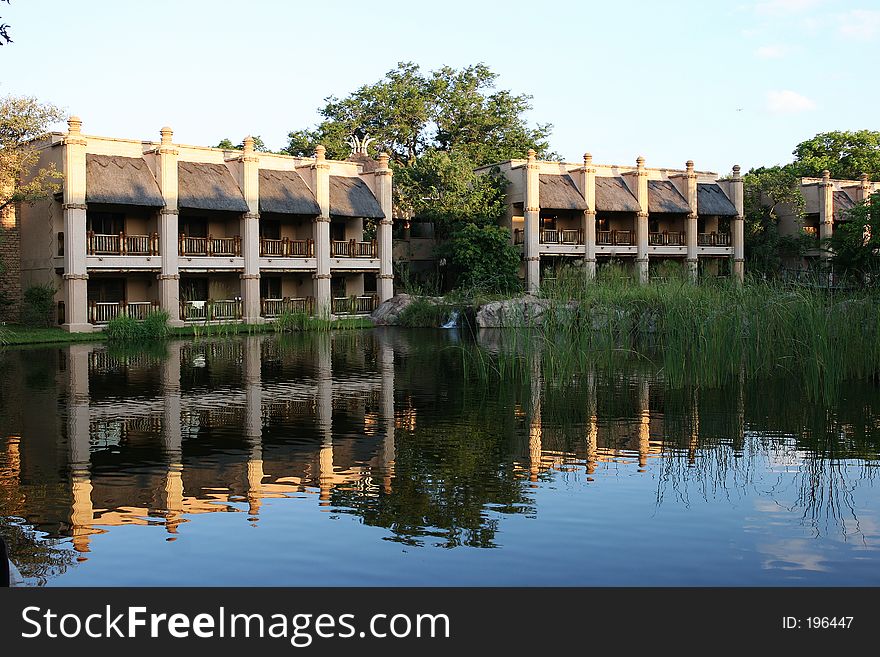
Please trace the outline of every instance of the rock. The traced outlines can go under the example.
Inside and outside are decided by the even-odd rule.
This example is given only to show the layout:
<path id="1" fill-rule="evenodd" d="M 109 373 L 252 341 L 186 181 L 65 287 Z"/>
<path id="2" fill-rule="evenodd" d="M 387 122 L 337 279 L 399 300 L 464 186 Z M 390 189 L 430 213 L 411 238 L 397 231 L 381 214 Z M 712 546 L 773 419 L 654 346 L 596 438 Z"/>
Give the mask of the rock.
<path id="1" fill-rule="evenodd" d="M 404 293 L 400 293 L 382 303 L 370 315 L 376 326 L 396 325 L 399 317 L 405 308 L 415 301 L 415 297 Z"/>
<path id="2" fill-rule="evenodd" d="M 531 296 L 526 296 L 502 301 L 494 301 L 481 306 L 476 315 L 476 323 L 479 328 L 509 328 L 533 326 L 541 325 L 543 315 L 550 306 L 550 301 Z"/>

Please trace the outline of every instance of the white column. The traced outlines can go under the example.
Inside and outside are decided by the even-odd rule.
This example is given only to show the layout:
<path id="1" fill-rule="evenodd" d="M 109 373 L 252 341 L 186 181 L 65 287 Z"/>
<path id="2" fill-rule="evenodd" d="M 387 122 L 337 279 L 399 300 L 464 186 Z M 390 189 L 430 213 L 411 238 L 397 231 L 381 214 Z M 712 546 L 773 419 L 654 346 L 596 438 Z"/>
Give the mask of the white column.
<path id="1" fill-rule="evenodd" d="M 316 266 L 316 272 L 313 276 L 315 280 L 315 292 L 316 314 L 322 317 L 329 317 L 331 308 L 330 293 L 330 201 L 329 189 L 330 166 L 325 159 L 326 148 L 320 144 L 316 148 L 315 162 L 313 166 L 315 177 L 315 190 L 316 199 L 320 209 L 320 215 L 314 219 L 314 242 Z"/>
<path id="2" fill-rule="evenodd" d="M 254 151 L 254 139 L 249 136 L 244 139 L 244 149 L 241 157 L 242 175 L 242 191 L 249 210 L 241 218 L 242 252 L 244 260 L 244 271 L 241 275 L 241 289 L 243 322 L 252 324 L 262 322 L 260 303 L 259 225 L 259 160 Z"/>
<path id="3" fill-rule="evenodd" d="M 394 296 L 392 252 L 393 248 L 392 238 L 393 218 L 393 200 L 392 189 L 393 173 L 389 165 L 389 155 L 383 152 L 379 156 L 379 166 L 375 171 L 375 185 L 380 205 L 384 214 L 384 218 L 380 220 L 377 233 L 378 249 L 380 268 L 377 281 L 377 285 L 380 303 Z"/>
<path id="4" fill-rule="evenodd" d="M 649 275 L 648 258 L 648 173 L 644 165 L 645 161 L 644 157 L 640 156 L 637 159 L 636 181 L 637 197 L 640 209 L 637 218 L 636 232 L 637 244 L 636 266 L 640 283 L 647 284 Z"/>
<path id="5" fill-rule="evenodd" d="M 86 261 L 87 242 L 86 238 L 87 212 L 86 201 L 86 140 L 81 133 L 82 121 L 77 117 L 71 117 L 68 121 L 69 132 L 63 142 L 62 166 L 64 175 L 63 194 L 64 231 L 65 237 L 64 263 L 65 321 L 62 328 L 71 332 L 90 332 L 93 328 L 88 319 L 88 277 Z"/>
<path id="6" fill-rule="evenodd" d="M 596 213 L 595 192 L 596 170 L 592 163 L 592 157 L 590 153 L 585 153 L 583 157 L 582 178 L 582 190 L 587 208 L 584 213 L 583 231 L 585 247 L 585 271 L 587 278 L 591 280 L 595 279 L 597 266 L 596 255 Z"/>
<path id="7" fill-rule="evenodd" d="M 733 165 L 733 174 L 729 188 L 737 214 L 731 221 L 731 234 L 734 253 L 733 271 L 736 282 L 742 283 L 744 279 L 744 186 L 740 171 L 740 165 Z"/>
<path id="8" fill-rule="evenodd" d="M 698 222 L 698 197 L 697 176 L 694 169 L 694 163 L 691 159 L 686 162 L 685 186 L 685 197 L 689 206 L 689 211 L 686 221 L 687 265 L 690 278 L 692 282 L 696 282 L 698 277 L 698 255 L 697 244 Z"/>
<path id="9" fill-rule="evenodd" d="M 527 163 L 524 170 L 524 249 L 526 264 L 526 274 L 527 292 L 531 294 L 537 293 L 540 283 L 540 261 L 539 240 L 540 218 L 539 179 L 539 166 L 536 160 L 536 153 L 533 149 L 529 149 Z"/>
<path id="10" fill-rule="evenodd" d="M 160 210 L 159 225 L 159 244 L 161 259 L 161 270 L 159 276 L 159 295 L 161 308 L 169 314 L 169 324 L 173 326 L 182 326 L 183 322 L 180 316 L 179 293 L 179 279 L 178 186 L 178 151 L 172 144 L 173 130 L 166 126 L 160 130 L 161 140 L 157 160 L 157 169 L 159 186 L 164 200 L 164 207 Z"/>

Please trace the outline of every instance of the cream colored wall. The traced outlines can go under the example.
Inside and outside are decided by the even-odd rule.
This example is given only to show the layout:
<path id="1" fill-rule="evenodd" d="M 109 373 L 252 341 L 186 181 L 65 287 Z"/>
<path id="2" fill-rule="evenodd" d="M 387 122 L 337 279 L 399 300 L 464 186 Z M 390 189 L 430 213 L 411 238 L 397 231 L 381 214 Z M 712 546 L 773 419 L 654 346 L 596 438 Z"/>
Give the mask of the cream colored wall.
<path id="1" fill-rule="evenodd" d="M 126 298 L 128 302 L 143 301 L 149 301 L 158 302 L 158 285 L 147 276 L 128 276 L 126 279 Z M 124 273 L 119 276 L 126 276 Z"/>
<path id="2" fill-rule="evenodd" d="M 281 287 L 282 297 L 303 297 L 314 296 L 313 291 L 312 280 L 309 274 L 302 275 L 281 274 Z"/>
<path id="3" fill-rule="evenodd" d="M 684 232 L 686 229 L 686 221 L 684 217 L 676 215 L 672 215 L 663 213 L 665 214 L 659 214 L 649 215 L 649 222 L 656 220 L 658 221 L 658 232 Z"/>
<path id="4" fill-rule="evenodd" d="M 616 213 L 613 215 L 602 215 L 602 217 L 607 216 L 609 220 L 607 230 L 624 230 L 635 231 L 635 218 L 634 214 L 628 213 L 622 214 Z"/>
<path id="5" fill-rule="evenodd" d="M 363 219 L 359 218 L 347 218 L 345 221 L 345 236 L 346 240 L 350 240 L 363 241 Z"/>
<path id="6" fill-rule="evenodd" d="M 291 240 L 305 240 L 313 238 L 313 223 L 309 220 L 299 220 L 281 219 L 280 224 L 280 235 L 282 239 L 287 238 Z"/>
<path id="7" fill-rule="evenodd" d="M 717 232 L 719 225 L 719 217 L 715 216 L 704 216 L 700 218 L 702 218 L 704 222 L 704 231 L 702 232 L 708 233 Z"/>
<path id="8" fill-rule="evenodd" d="M 363 274 L 344 274 L 345 284 L 346 296 L 358 296 L 363 295 L 364 286 L 363 277 Z"/>
<path id="9" fill-rule="evenodd" d="M 57 254 L 57 234 L 63 231 L 63 212 L 60 202 L 51 197 L 33 204 L 21 204 L 18 208 L 20 235 L 20 249 L 22 289 L 37 284 L 53 283 L 60 288 L 60 281 L 57 285 L 54 271 L 54 258 Z M 54 165 L 58 171 L 62 171 L 62 149 L 58 146 L 46 146 L 39 151 L 34 168 L 36 170 Z"/>

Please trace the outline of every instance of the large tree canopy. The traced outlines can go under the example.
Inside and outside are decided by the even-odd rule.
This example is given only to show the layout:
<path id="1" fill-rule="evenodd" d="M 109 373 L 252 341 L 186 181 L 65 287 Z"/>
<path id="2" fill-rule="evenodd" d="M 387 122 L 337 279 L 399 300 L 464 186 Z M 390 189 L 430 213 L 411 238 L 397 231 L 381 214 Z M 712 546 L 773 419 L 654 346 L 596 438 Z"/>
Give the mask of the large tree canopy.
<path id="1" fill-rule="evenodd" d="M 880 131 L 860 130 L 858 131 L 835 131 L 819 134 L 798 144 L 793 152 L 795 159 L 793 166 L 798 175 L 820 177 L 824 169 L 830 171 L 832 178 L 856 180 L 864 173 L 868 174 L 871 180 L 880 181 Z"/>

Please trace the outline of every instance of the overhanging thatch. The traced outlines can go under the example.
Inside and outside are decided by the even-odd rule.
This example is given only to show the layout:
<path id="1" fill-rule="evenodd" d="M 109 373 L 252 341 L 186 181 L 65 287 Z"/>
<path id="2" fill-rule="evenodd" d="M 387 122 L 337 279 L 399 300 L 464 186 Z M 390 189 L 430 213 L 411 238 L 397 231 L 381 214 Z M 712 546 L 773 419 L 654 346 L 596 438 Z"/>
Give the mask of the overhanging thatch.
<path id="1" fill-rule="evenodd" d="M 697 210 L 699 215 L 704 216 L 737 216 L 738 213 L 734 205 L 719 185 L 712 183 L 700 183 L 697 187 Z"/>
<path id="2" fill-rule="evenodd" d="M 539 176 L 539 201 L 541 209 L 564 210 L 586 210 L 587 206 L 585 200 L 569 175 L 543 175 Z"/>
<path id="3" fill-rule="evenodd" d="M 178 204 L 181 208 L 238 212 L 247 212 L 249 208 L 238 185 L 225 165 L 204 163 L 179 162 L 178 167 L 179 196 Z"/>
<path id="4" fill-rule="evenodd" d="M 298 173 L 293 171 L 260 170 L 259 179 L 259 204 L 260 212 L 306 215 L 317 216 L 320 212 L 320 208 L 312 192 Z"/>
<path id="5" fill-rule="evenodd" d="M 690 210 L 687 200 L 682 196 L 673 183 L 667 180 L 648 180 L 648 210 L 650 214 L 664 213 L 688 214 Z"/>
<path id="6" fill-rule="evenodd" d="M 365 182 L 358 177 L 330 176 L 330 212 L 332 216 L 371 218 L 379 219 L 384 218 L 384 214 L 379 203 Z"/>
<path id="7" fill-rule="evenodd" d="M 847 219 L 846 215 L 856 204 L 846 191 L 833 191 L 833 216 L 834 220 Z"/>
<path id="8" fill-rule="evenodd" d="M 164 201 L 157 183 L 146 162 L 141 158 L 86 154 L 86 202 L 144 206 L 149 207 L 164 207 Z"/>
<path id="9" fill-rule="evenodd" d="M 621 177 L 596 177 L 596 210 L 600 212 L 640 212 L 640 207 L 638 201 L 632 194 Z"/>

